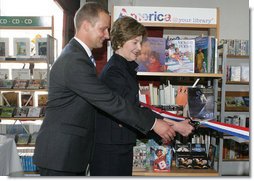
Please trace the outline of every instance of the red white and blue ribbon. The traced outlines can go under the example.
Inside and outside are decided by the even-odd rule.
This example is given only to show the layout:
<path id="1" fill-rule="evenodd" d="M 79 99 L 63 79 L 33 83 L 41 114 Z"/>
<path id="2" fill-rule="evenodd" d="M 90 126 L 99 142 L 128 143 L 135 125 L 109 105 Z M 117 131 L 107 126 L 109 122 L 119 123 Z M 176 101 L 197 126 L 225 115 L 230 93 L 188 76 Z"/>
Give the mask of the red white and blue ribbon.
<path id="1" fill-rule="evenodd" d="M 207 121 L 200 121 L 200 123 L 201 125 L 218 131 L 238 137 L 248 140 L 249 140 L 249 128 L 238 126 L 231 124 L 224 123 L 218 122 L 214 120 L 211 120 Z M 164 117 L 178 122 L 182 121 L 186 119 L 186 117 L 180 116 L 177 115 L 168 111 L 163 110 L 147 104 L 140 102 L 141 106 L 146 107 L 150 109 L 156 113 L 159 114 Z"/>

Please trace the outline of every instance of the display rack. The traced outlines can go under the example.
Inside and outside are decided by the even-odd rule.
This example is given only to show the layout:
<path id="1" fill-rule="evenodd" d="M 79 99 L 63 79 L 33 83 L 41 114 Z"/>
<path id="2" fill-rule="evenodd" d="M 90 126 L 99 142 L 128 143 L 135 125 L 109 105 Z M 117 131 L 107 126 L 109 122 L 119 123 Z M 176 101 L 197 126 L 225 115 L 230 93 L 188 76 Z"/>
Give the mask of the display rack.
<path id="1" fill-rule="evenodd" d="M 0 69 L 2 66 L 8 67 L 8 69 L 12 69 L 14 64 L 19 67 L 29 65 L 29 69 L 31 65 L 42 65 L 47 72 L 47 80 L 49 77 L 49 72 L 55 59 L 57 55 L 57 41 L 54 37 L 54 17 L 52 16 L 0 16 L 0 36 L 2 32 L 11 31 L 15 30 L 16 35 L 19 36 L 19 32 L 31 32 L 35 35 L 41 33 L 44 38 L 46 37 L 47 46 L 46 50 L 46 54 L 41 56 L 24 56 L 26 57 L 11 56 L 8 54 L 4 57 L 0 57 Z M 15 124 L 19 123 L 22 127 L 26 133 L 31 134 L 30 132 L 23 123 L 28 121 L 28 125 L 35 124 L 39 124 L 34 122 L 37 121 L 42 122 L 43 117 L 0 117 L 0 125 L 3 120 L 7 124 L 12 124 L 11 129 L 14 129 Z M 47 94 L 48 90 L 46 85 L 46 88 L 38 89 L 33 89 L 25 88 L 27 89 L 0 88 L 0 99 L 4 99 L 3 97 L 3 93 L 8 92 L 13 92 L 18 93 L 18 100 L 21 96 L 21 93 L 27 93 L 31 95 L 29 99 L 34 97 L 34 99 L 38 98 L 34 96 L 37 93 Z M 34 148 L 34 144 L 20 145 L 17 144 L 20 158 L 21 162 L 23 159 L 22 165 L 24 173 L 30 175 L 31 173 L 25 167 L 27 167 L 27 157 L 30 157 L 30 166 L 32 166 L 32 155 L 30 150 L 28 156 L 26 152 L 32 148 Z M 19 100 L 17 107 L 21 107 L 21 100 Z M 24 147 L 26 148 L 21 152 L 20 149 Z M 35 101 L 33 101 L 33 107 L 35 107 Z M 33 174 L 37 172 L 35 167 L 34 170 L 36 171 L 32 173 Z M 32 131 L 35 131 L 33 127 Z"/>
<path id="2" fill-rule="evenodd" d="M 222 62 L 223 72 L 224 72 L 222 81 L 221 82 L 221 92 L 220 90 L 221 98 L 221 103 L 220 112 L 221 112 L 220 116 L 221 122 L 225 122 L 225 119 L 226 115 L 231 114 L 236 114 L 236 115 L 244 113 L 248 115 L 249 115 L 249 107 L 227 107 L 225 103 L 226 102 L 226 98 L 227 96 L 234 97 L 239 97 L 244 96 L 249 97 L 249 92 L 243 91 L 228 91 L 227 89 L 227 85 L 233 86 L 237 89 L 241 88 L 244 86 L 248 86 L 250 82 L 232 81 L 227 81 L 227 72 L 226 68 L 229 63 L 228 59 L 238 59 L 242 60 L 245 59 L 249 60 L 249 56 L 229 55 L 228 54 L 228 45 L 224 43 L 221 47 L 222 52 L 221 50 L 220 57 Z M 219 156 L 220 172 L 221 174 L 226 175 L 249 175 L 249 169 L 250 164 L 249 159 L 223 159 L 223 155 L 221 154 Z M 224 144 L 223 144 L 225 139 L 236 140 L 234 141 L 239 142 L 245 144 L 249 144 L 249 140 L 244 140 L 233 136 L 225 135 L 227 134 L 222 134 L 220 138 L 220 153 L 224 153 L 223 152 Z M 230 168 L 236 168 L 229 170 L 228 168 L 230 165 Z M 241 61 L 237 63 L 241 64 Z"/>

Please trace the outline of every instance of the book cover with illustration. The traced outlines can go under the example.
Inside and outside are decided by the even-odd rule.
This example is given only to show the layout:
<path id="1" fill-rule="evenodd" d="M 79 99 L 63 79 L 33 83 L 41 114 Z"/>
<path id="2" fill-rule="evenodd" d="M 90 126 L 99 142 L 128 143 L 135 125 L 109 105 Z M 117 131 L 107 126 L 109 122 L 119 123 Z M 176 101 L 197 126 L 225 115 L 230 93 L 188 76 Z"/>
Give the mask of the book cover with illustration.
<path id="1" fill-rule="evenodd" d="M 217 42 L 215 38 L 211 36 L 207 36 L 205 37 L 196 37 L 195 40 L 195 73 L 216 73 L 217 71 L 216 63 L 217 59 L 217 55 L 216 54 L 217 50 L 216 46 Z"/>
<path id="2" fill-rule="evenodd" d="M 11 73 L 12 77 L 12 80 L 29 80 L 30 78 L 30 70 L 28 69 L 12 69 Z"/>
<path id="3" fill-rule="evenodd" d="M 138 69 L 139 72 L 161 72 L 166 71 L 165 60 L 165 40 L 164 38 L 152 37 L 148 37 L 147 40 L 142 43 L 141 53 L 140 54 L 137 58 L 136 62 L 139 64 Z"/>
<path id="4" fill-rule="evenodd" d="M 188 90 L 188 101 L 189 111 L 190 117 L 200 119 L 214 119 L 215 115 L 214 114 L 214 100 L 213 89 L 211 88 L 195 88 L 189 87 Z"/>
<path id="5" fill-rule="evenodd" d="M 27 117 L 27 114 L 29 110 L 29 107 L 24 106 L 22 107 L 17 107 L 15 108 L 14 117 Z"/>
<path id="6" fill-rule="evenodd" d="M 15 107 L 11 107 L 9 106 L 7 107 L 2 107 L 1 112 L 1 113 L 0 117 L 4 118 L 5 117 L 12 117 L 15 109 Z"/>
<path id="7" fill-rule="evenodd" d="M 167 67 L 167 72 L 180 73 L 194 73 L 194 69 L 195 49 L 195 41 L 193 40 L 168 40 L 167 45 L 168 45 L 166 51 L 166 59 L 165 64 Z"/>
<path id="8" fill-rule="evenodd" d="M 3 92 L 2 95 L 2 101 L 4 106 L 18 106 L 18 105 L 19 101 L 18 103 L 19 93 L 17 92 Z"/>
<path id="9" fill-rule="evenodd" d="M 1 79 L 0 80 L 0 90 L 2 87 L 2 89 L 6 88 L 7 89 L 11 89 L 13 85 L 13 80 Z"/>
<path id="10" fill-rule="evenodd" d="M 28 112 L 27 117 L 40 117 L 41 113 L 41 109 L 43 108 L 39 107 L 30 107 Z"/>
<path id="11" fill-rule="evenodd" d="M 9 69 L 0 69 L 0 79 L 3 80 L 9 79 Z"/>

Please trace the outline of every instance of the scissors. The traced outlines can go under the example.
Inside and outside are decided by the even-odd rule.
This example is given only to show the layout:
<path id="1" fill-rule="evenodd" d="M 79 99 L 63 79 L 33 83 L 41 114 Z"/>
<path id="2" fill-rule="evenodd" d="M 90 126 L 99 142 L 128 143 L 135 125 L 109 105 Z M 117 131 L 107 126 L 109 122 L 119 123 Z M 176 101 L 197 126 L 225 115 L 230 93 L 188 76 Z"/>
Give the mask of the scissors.
<path id="1" fill-rule="evenodd" d="M 214 119 L 207 119 L 201 120 L 203 119 L 198 119 L 194 120 L 190 115 L 189 111 L 187 111 L 188 117 L 187 115 L 186 119 L 190 120 L 189 123 L 190 125 L 194 127 L 195 131 L 196 130 L 201 126 L 201 122 L 207 122 L 212 120 Z"/>

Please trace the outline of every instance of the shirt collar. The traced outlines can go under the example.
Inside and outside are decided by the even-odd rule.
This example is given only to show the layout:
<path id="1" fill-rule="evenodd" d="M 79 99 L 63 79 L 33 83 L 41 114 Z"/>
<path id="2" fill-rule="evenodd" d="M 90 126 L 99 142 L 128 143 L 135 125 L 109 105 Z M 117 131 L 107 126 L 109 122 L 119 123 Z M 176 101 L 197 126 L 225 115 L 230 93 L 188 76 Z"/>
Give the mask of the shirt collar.
<path id="1" fill-rule="evenodd" d="M 87 53 L 90 58 L 92 56 L 92 52 L 91 51 L 86 44 L 76 37 L 73 38 L 78 41 L 85 50 Z"/>

